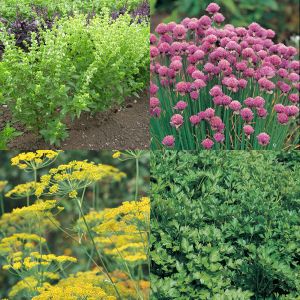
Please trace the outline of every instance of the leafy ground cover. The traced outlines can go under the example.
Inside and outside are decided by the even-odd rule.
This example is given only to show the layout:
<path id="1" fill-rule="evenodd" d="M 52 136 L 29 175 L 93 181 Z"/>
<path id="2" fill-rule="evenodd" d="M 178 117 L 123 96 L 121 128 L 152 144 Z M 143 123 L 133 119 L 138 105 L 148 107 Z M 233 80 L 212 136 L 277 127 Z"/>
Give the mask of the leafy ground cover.
<path id="1" fill-rule="evenodd" d="M 148 190 L 147 183 L 149 175 L 148 154 L 142 151 L 110 152 L 60 152 L 49 150 L 39 150 L 35 152 L 15 153 L 1 153 L 0 210 L 0 297 L 14 300 L 23 299 L 104 299 L 108 300 L 125 299 L 148 299 L 149 283 L 149 275 L 148 248 L 150 207 L 149 198 L 145 197 Z M 80 157 L 93 159 L 91 161 L 75 159 Z M 121 170 L 128 170 L 128 175 Z M 105 164 L 106 160 L 113 164 Z"/>
<path id="2" fill-rule="evenodd" d="M 151 158 L 151 271 L 151 279 L 152 299 L 230 299 L 234 300 L 255 299 L 298 299 L 300 293 L 299 262 L 300 237 L 299 233 L 300 219 L 299 215 L 300 185 L 300 152 L 246 151 L 214 151 L 210 152 L 162 151 L 155 151 Z"/>
<path id="3" fill-rule="evenodd" d="M 127 2 L 127 6 L 119 2 L 122 7 L 115 7 L 112 3 L 72 1 L 72 5 L 83 5 L 87 10 L 75 7 L 69 11 L 69 6 L 60 2 L 49 2 L 48 6 L 43 1 L 38 3 L 46 10 L 38 10 L 35 14 L 30 0 L 25 3 L 20 16 L 26 15 L 27 5 L 33 19 L 17 19 L 12 24 L 8 17 L 5 6 L 1 6 L 4 19 L 0 39 L 2 43 L 3 54 L 0 62 L 1 78 L 1 103 L 8 106 L 12 114 L 13 123 L 17 121 L 33 132 L 40 135 L 49 143 L 58 145 L 68 136 L 66 122 L 66 118 L 79 118 L 82 112 L 87 111 L 93 114 L 100 111 L 106 111 L 114 106 L 124 103 L 126 97 L 135 95 L 144 90 L 149 79 L 147 70 L 149 63 L 149 24 L 147 20 L 149 13 L 149 7 L 146 2 L 138 1 Z M 49 14 L 50 5 L 58 15 Z M 18 9 L 11 6 L 7 6 L 8 11 Z M 108 10 L 106 5 L 113 5 Z M 61 9 L 66 6 L 66 13 Z M 16 3 L 17 8 L 21 4 Z"/>
<path id="4" fill-rule="evenodd" d="M 152 142 L 152 149 L 159 149 L 163 146 L 172 147 L 178 150 L 211 149 L 255 150 L 264 148 L 269 150 L 292 149 L 299 147 L 299 126 L 297 119 L 299 112 L 299 68 L 298 51 L 295 47 L 287 46 L 281 43 L 276 44 L 273 39 L 276 34 L 273 30 L 265 28 L 254 22 L 245 27 L 235 27 L 230 24 L 222 25 L 225 19 L 216 3 L 211 3 L 206 9 L 206 14 L 198 18 L 184 18 L 180 24 L 172 22 L 159 24 L 150 38 L 151 74 L 150 92 L 151 96 L 150 103 Z"/>

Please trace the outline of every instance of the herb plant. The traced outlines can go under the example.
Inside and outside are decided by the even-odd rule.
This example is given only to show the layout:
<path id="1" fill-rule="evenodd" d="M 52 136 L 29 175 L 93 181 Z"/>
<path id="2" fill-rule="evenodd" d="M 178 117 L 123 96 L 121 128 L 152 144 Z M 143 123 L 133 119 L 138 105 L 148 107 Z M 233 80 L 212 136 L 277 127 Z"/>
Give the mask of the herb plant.
<path id="1" fill-rule="evenodd" d="M 65 164 L 60 163 L 53 167 L 54 163 L 60 160 L 61 151 L 39 150 L 35 152 L 20 153 L 11 159 L 11 165 L 30 175 L 32 181 L 20 184 L 7 191 L 6 187 L 11 184 L 6 181 L 0 181 L 0 280 L 4 271 L 8 274 L 9 280 L 5 289 L 0 291 L 0 296 L 15 300 L 24 299 L 42 300 L 51 299 L 139 300 L 149 299 L 148 263 L 149 243 L 149 218 L 150 208 L 149 197 L 140 197 L 139 180 L 139 162 L 146 157 L 143 151 L 131 151 L 120 153 L 119 159 L 136 160 L 132 165 L 136 172 L 134 197 L 132 201 L 118 201 L 118 204 L 105 206 L 96 189 L 105 187 L 125 179 L 126 174 L 115 167 L 111 165 L 93 163 L 86 160 L 82 161 L 73 160 Z M 23 204 L 25 199 L 27 204 L 8 211 L 8 201 L 18 201 Z"/>
<path id="2" fill-rule="evenodd" d="M 256 23 L 250 24 L 247 28 L 230 25 L 221 26 L 225 19 L 219 11 L 220 7 L 212 2 L 206 9 L 207 14 L 198 19 L 185 18 L 179 25 L 173 22 L 167 24 L 161 23 L 156 28 L 156 35 L 152 34 L 150 38 L 151 74 L 150 92 L 151 96 L 150 102 L 152 141 L 152 149 L 158 149 L 164 146 L 179 149 L 263 149 L 274 150 L 299 148 L 299 126 L 297 119 L 299 112 L 299 62 L 297 58 L 297 49 L 280 43 L 276 45 L 272 40 L 276 34 L 273 30 L 265 29 Z"/>
<path id="3" fill-rule="evenodd" d="M 106 110 L 116 104 L 120 104 L 126 96 L 130 95 L 144 88 L 149 79 L 146 71 L 149 63 L 149 45 L 147 41 L 149 34 L 148 24 L 144 21 L 137 23 L 127 14 L 121 16 L 113 21 L 108 14 L 87 19 L 85 15 L 77 15 L 60 19 L 56 21 L 51 30 L 39 31 L 39 37 L 37 41 L 35 31 L 31 36 L 32 43 L 28 47 L 28 51 L 22 51 L 15 44 L 14 36 L 3 32 L 0 39 L 4 41 L 5 51 L 0 62 L 1 102 L 7 104 L 12 112 L 14 119 L 24 124 L 27 128 L 40 134 L 50 143 L 59 145 L 59 142 L 67 137 L 65 120 L 68 115 L 72 118 L 79 117 L 82 111 L 89 111 L 93 112 Z"/>
<path id="4" fill-rule="evenodd" d="M 203 151 L 195 152 L 194 151 L 154 151 L 151 158 L 152 193 L 151 200 L 151 299 L 165 300 L 170 299 L 244 299 L 297 299 L 300 293 L 299 260 L 300 238 L 299 234 L 300 218 L 300 187 L 299 152 L 250 151 Z"/>

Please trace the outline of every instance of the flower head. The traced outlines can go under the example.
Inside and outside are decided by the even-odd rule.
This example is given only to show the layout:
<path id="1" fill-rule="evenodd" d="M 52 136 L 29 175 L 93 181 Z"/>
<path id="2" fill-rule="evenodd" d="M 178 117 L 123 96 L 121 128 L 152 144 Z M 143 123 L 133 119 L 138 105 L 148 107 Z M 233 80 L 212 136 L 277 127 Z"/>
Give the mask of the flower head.
<path id="1" fill-rule="evenodd" d="M 270 136 L 266 133 L 262 132 L 264 133 L 260 133 L 257 137 L 258 143 L 263 146 L 267 146 L 269 144 L 270 140 Z"/>
<path id="2" fill-rule="evenodd" d="M 162 142 L 163 145 L 169 147 L 173 147 L 175 143 L 175 139 L 174 136 L 170 135 L 166 136 L 165 136 Z"/>

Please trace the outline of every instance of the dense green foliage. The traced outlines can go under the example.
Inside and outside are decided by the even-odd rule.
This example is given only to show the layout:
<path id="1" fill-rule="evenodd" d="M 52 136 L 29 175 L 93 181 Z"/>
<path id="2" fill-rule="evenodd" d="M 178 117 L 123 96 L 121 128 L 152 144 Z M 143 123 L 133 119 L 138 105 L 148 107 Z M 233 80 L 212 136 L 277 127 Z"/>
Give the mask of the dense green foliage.
<path id="1" fill-rule="evenodd" d="M 236 26 L 245 26 L 252 22 L 259 22 L 262 26 L 275 29 L 280 39 L 281 40 L 299 32 L 299 1 L 297 0 L 249 0 L 222 0 L 224 1 L 216 0 L 214 2 L 222 5 L 226 17 L 230 16 L 230 20 L 226 20 L 230 23 Z M 200 1 L 198 0 L 178 0 L 174 1 L 166 0 L 157 1 L 159 9 L 171 13 L 169 20 L 175 20 L 177 21 L 183 17 L 198 17 L 211 1 L 211 0 Z"/>
<path id="2" fill-rule="evenodd" d="M 126 6 L 129 10 L 137 7 L 143 0 L 84 0 L 86 1 L 78 0 L 0 0 L 0 16 L 9 20 L 13 19 L 18 15 L 24 17 L 34 17 L 34 11 L 41 9 L 46 9 L 50 17 L 54 14 L 66 15 L 70 13 L 75 11 L 85 13 L 90 12 L 94 12 L 98 13 L 106 9 L 112 11 L 117 10 Z"/>
<path id="3" fill-rule="evenodd" d="M 297 299 L 300 293 L 300 268 L 299 264 L 300 254 L 300 185 L 299 152 L 281 153 L 270 151 L 261 152 L 227 151 L 197 152 L 156 151 L 151 158 L 152 186 L 151 226 L 152 260 L 152 299 L 233 299 Z"/>
<path id="4" fill-rule="evenodd" d="M 64 139 L 67 135 L 64 121 L 67 115 L 73 118 L 80 115 L 82 111 L 102 111 L 122 102 L 126 96 L 130 95 L 144 88 L 149 79 L 147 70 L 149 65 L 149 29 L 148 24 L 133 22 L 129 15 L 125 14 L 113 21 L 108 15 L 97 16 L 87 21 L 85 15 L 76 15 L 72 17 L 67 17 L 57 21 L 52 30 L 41 31 L 38 39 L 44 42 L 38 43 L 35 33 L 32 33 L 32 43 L 28 52 L 22 51 L 15 44 L 14 37 L 3 33 L 0 39 L 4 41 L 5 51 L 0 66 L 0 102 L 8 105 L 13 114 L 14 119 L 26 125 L 26 127 L 39 133 L 52 144 Z"/>

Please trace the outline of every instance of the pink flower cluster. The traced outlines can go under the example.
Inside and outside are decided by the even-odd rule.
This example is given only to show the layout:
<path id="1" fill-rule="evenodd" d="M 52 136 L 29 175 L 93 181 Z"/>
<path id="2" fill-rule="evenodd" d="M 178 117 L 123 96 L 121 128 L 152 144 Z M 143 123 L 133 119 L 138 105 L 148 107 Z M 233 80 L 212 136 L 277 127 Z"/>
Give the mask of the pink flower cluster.
<path id="1" fill-rule="evenodd" d="M 276 44 L 272 40 L 276 33 L 272 30 L 263 28 L 258 23 L 252 23 L 246 28 L 230 25 L 220 26 L 225 19 L 223 15 L 219 12 L 220 8 L 218 4 L 210 3 L 206 10 L 209 15 L 205 15 L 198 19 L 194 18 L 185 18 L 179 25 L 174 22 L 159 24 L 155 30 L 157 34 L 150 34 L 150 47 L 151 65 L 150 108 L 151 116 L 159 118 L 162 110 L 160 101 L 156 98 L 159 87 L 170 91 L 182 98 L 172 108 L 174 114 L 169 121 L 170 125 L 178 130 L 185 122 L 189 122 L 193 127 L 206 121 L 215 135 L 208 137 L 203 137 L 202 146 L 207 149 L 213 148 L 214 142 L 221 143 L 225 140 L 224 134 L 225 124 L 221 117 L 216 115 L 216 111 L 220 107 L 241 119 L 245 136 L 250 137 L 255 131 L 254 127 L 256 121 L 265 118 L 269 115 L 277 114 L 277 120 L 279 124 L 288 124 L 290 120 L 299 114 L 299 61 L 295 59 L 297 51 L 294 47 L 286 46 L 282 43 Z M 199 101 L 207 104 L 205 109 L 185 118 L 184 113 L 188 110 L 189 105 Z M 257 135 L 258 144 L 267 146 L 271 138 L 267 133 L 262 132 Z M 169 136 L 162 143 L 167 146 L 173 146 L 174 142 Z M 207 90 L 207 99 L 200 96 L 202 90 Z M 217 80 L 217 84 L 211 84 Z"/>

